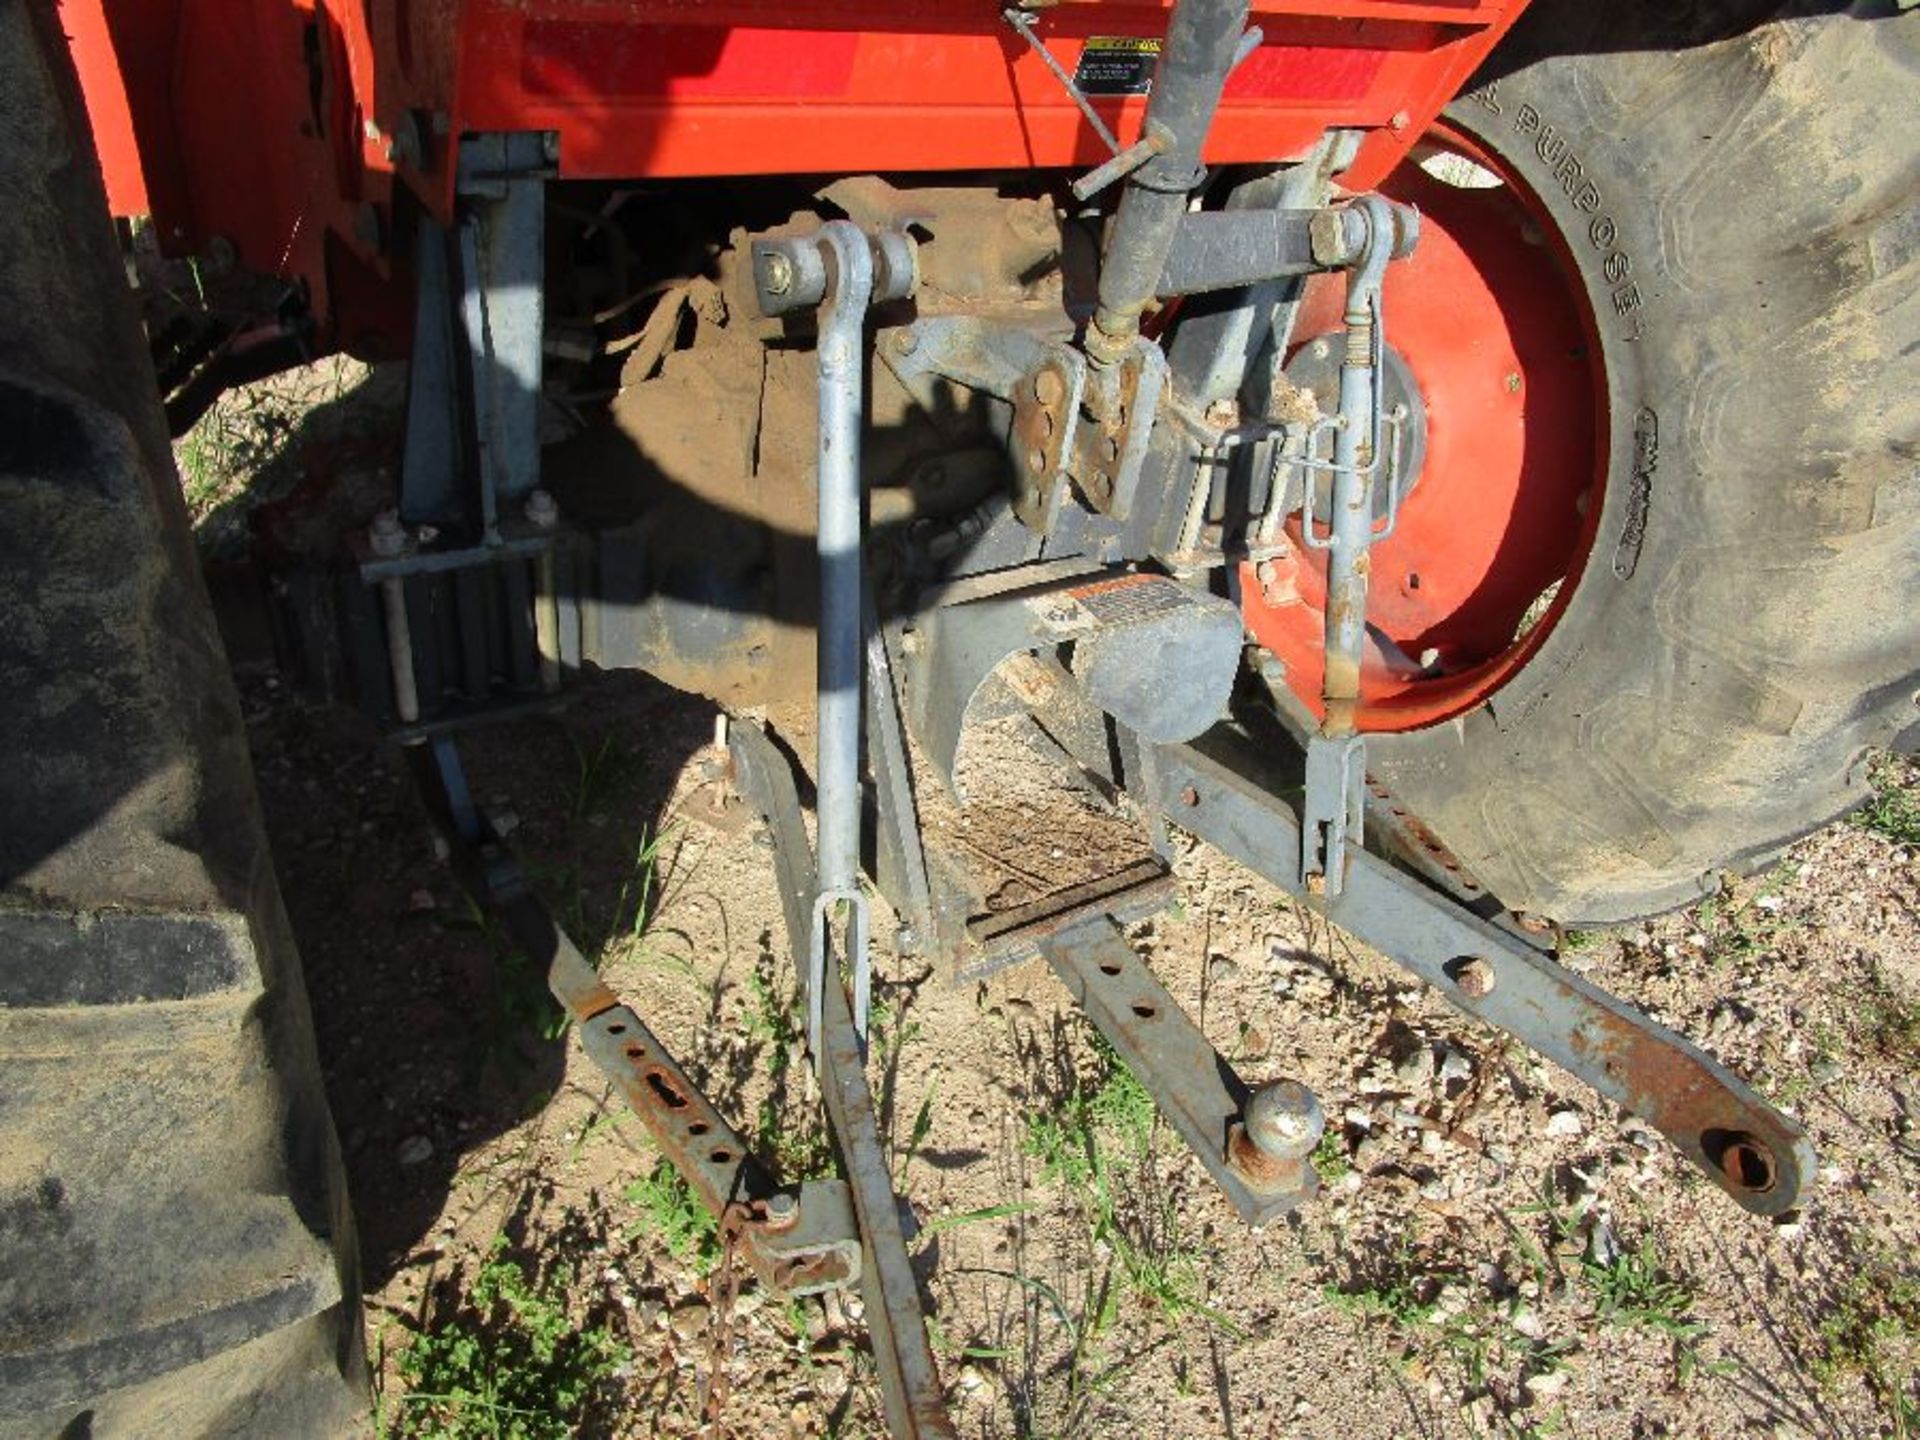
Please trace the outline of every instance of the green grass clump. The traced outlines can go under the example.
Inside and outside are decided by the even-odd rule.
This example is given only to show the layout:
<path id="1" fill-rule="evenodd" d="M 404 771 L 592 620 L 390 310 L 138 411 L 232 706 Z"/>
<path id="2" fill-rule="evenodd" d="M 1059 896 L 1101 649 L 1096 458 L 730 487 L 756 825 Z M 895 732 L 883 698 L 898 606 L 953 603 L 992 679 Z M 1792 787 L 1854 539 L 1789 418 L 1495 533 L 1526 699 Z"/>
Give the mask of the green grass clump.
<path id="1" fill-rule="evenodd" d="M 1920 1280 L 1898 1273 L 1883 1260 L 1860 1267 L 1851 1277 L 1834 1310 L 1820 1325 L 1822 1352 L 1813 1363 L 1816 1376 L 1826 1385 L 1848 1375 L 1858 1375 L 1887 1415 L 1896 1437 L 1920 1436 L 1920 1390 L 1916 1390 L 1915 1355 L 1920 1348 Z"/>
<path id="2" fill-rule="evenodd" d="M 557 1270 L 539 1282 L 505 1253 L 507 1240 L 502 1235 L 474 1275 L 453 1317 L 417 1336 L 395 1362 L 405 1388 L 394 1413 L 383 1403 L 381 1433 L 435 1440 L 559 1440 L 578 1433 L 597 1401 L 609 1400 L 617 1372 L 631 1360 L 631 1350 L 610 1325 L 579 1323 L 570 1311 L 566 1292 L 570 1274 Z"/>
<path id="3" fill-rule="evenodd" d="M 1311 1158 L 1312 1165 L 1323 1184 L 1333 1184 L 1351 1172 L 1352 1166 L 1349 1156 L 1346 1134 L 1342 1126 L 1335 1124 L 1327 1127 Z"/>
<path id="4" fill-rule="evenodd" d="M 1869 781 L 1873 791 L 1872 798 L 1851 817 L 1855 825 L 1899 845 L 1920 848 L 1920 789 L 1912 767 L 1890 757 L 1883 757 L 1870 768 Z"/>
<path id="5" fill-rule="evenodd" d="M 1206 1284 L 1199 1254 L 1181 1237 L 1176 1207 L 1151 1175 L 1152 1139 L 1158 1111 L 1151 1094 L 1105 1040 L 1095 1032 L 1093 1044 L 1100 1063 L 1097 1081 L 1079 1084 L 1062 1103 L 1031 1118 L 1023 1144 L 1024 1152 L 1042 1164 L 1041 1183 L 1060 1183 L 1078 1201 L 1096 1247 L 1110 1257 L 1111 1265 L 1090 1289 L 1098 1298 L 1088 1321 L 1087 1332 L 1096 1335 L 1111 1327 L 1125 1298 L 1140 1300 L 1170 1320 L 1196 1314 L 1234 1334 L 1232 1323 L 1205 1302 Z"/>
<path id="6" fill-rule="evenodd" d="M 649 1174 L 628 1184 L 625 1197 L 641 1211 L 642 1219 L 631 1229 L 630 1235 L 649 1234 L 657 1236 L 672 1254 L 702 1278 L 711 1272 L 719 1258 L 720 1248 L 716 1218 L 707 1210 L 672 1164 L 663 1157 Z"/>

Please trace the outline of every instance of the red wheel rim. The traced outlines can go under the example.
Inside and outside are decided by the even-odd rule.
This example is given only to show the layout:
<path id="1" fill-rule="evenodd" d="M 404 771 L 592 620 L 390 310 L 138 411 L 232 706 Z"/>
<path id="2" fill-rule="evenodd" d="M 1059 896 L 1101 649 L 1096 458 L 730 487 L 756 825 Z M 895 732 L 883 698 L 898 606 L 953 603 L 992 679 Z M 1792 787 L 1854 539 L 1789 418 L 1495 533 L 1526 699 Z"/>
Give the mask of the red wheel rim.
<path id="1" fill-rule="evenodd" d="M 1538 649 L 1568 604 L 1593 536 L 1606 469 L 1603 374 L 1593 318 L 1557 229 L 1538 199 L 1499 160 L 1459 132 L 1437 128 L 1382 188 L 1387 195 L 1422 211 L 1421 238 L 1413 256 L 1389 267 L 1383 295 L 1386 337 L 1411 370 L 1426 411 L 1426 452 L 1418 483 L 1402 504 L 1395 531 L 1374 545 L 1358 724 L 1365 731 L 1406 731 L 1456 716 L 1488 699 Z M 1318 715 L 1323 672 L 1325 567 L 1320 552 L 1300 550 L 1297 518 L 1289 528 L 1290 553 L 1263 567 L 1243 566 L 1243 612 L 1252 638 L 1284 662 L 1289 686 Z M 1335 275 L 1310 281 L 1294 330 L 1295 349 L 1340 332 L 1345 283 Z M 1419 161 L 1455 156 L 1438 167 L 1478 183 L 1460 186 L 1435 177 Z"/>

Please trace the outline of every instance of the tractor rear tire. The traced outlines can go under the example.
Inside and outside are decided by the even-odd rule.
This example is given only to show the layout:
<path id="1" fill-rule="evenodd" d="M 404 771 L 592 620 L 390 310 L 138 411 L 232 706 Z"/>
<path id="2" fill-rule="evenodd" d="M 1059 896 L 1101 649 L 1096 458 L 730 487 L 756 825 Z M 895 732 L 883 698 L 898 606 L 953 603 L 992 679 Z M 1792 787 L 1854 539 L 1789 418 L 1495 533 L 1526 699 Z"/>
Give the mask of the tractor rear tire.
<path id="1" fill-rule="evenodd" d="M 0 571 L 0 1391 L 0 1435 L 335 1436 L 363 1428 L 365 1369 L 352 1224 L 295 953 L 268 856 L 242 723 L 200 575 L 159 401 L 54 3 L 26 0 L 0 12 Z"/>
<path id="2" fill-rule="evenodd" d="M 1493 153 L 1559 227 L 1563 258 L 1589 300 L 1605 368 L 1609 460 L 1596 539 L 1564 612 L 1525 667 L 1474 711 L 1426 729 L 1370 739 L 1370 770 L 1505 905 L 1568 924 L 1613 924 L 1680 906 L 1773 859 L 1793 840 L 1860 803 L 1873 747 L 1911 747 L 1920 726 L 1920 192 L 1920 153 L 1904 120 L 1920 82 L 1920 13 L 1881 4 L 1816 15 L 1815 7 L 1538 0 L 1447 120 Z"/>

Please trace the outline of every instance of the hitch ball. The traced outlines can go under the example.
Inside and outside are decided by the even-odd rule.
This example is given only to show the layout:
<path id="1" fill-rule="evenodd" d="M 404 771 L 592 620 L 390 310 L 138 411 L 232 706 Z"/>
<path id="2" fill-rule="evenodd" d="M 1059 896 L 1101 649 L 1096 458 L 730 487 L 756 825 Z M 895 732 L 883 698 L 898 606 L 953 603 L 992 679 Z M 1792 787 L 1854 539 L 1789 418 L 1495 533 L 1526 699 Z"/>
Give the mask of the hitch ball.
<path id="1" fill-rule="evenodd" d="M 1248 1103 L 1243 1124 L 1249 1139 L 1268 1157 L 1280 1161 L 1301 1159 L 1313 1152 L 1324 1134 L 1325 1120 L 1321 1105 L 1312 1091 L 1298 1081 L 1282 1080 L 1257 1091 Z"/>

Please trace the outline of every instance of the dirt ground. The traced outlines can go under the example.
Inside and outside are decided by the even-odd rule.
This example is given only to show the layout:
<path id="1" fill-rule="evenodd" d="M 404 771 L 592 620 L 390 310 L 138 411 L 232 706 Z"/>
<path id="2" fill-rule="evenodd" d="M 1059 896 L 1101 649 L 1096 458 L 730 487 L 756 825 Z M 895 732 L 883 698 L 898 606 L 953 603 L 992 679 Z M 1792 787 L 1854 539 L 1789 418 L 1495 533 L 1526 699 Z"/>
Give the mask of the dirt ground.
<path id="1" fill-rule="evenodd" d="M 1212 852 L 1180 843 L 1177 903 L 1131 933 L 1159 977 L 1251 1081 L 1292 1075 L 1316 1089 L 1329 1115 L 1321 1197 L 1264 1234 L 1247 1232 L 1043 967 L 1024 966 L 966 986 L 883 945 L 872 1071 L 956 1422 L 965 1437 L 1907 1436 L 1920 1421 L 1920 776 L 1888 761 L 1872 812 L 1806 839 L 1775 869 L 1698 908 L 1626 931 L 1564 937 L 1563 961 L 1701 1043 L 1806 1123 L 1821 1160 L 1808 1205 L 1784 1224 L 1749 1218 L 1643 1127 Z M 458 890 L 401 757 L 355 716 L 310 707 L 267 668 L 239 672 L 280 883 L 300 942 L 360 1228 L 380 1432 L 430 1435 L 849 1436 L 884 1434 L 856 1299 L 780 1303 L 727 1263 L 632 1118 L 558 1023 L 538 976 Z M 765 842 L 718 806 L 712 706 L 629 675 L 596 679 L 561 713 L 474 732 L 462 742 L 476 797 L 517 849 L 554 914 L 767 1159 L 793 1178 L 829 1163 L 790 1010 L 793 984 Z M 1126 824 L 1031 754 L 1013 796 L 981 794 L 945 824 L 1015 898 L 1065 852 L 1041 802 L 1077 806 L 1097 829 Z"/>

